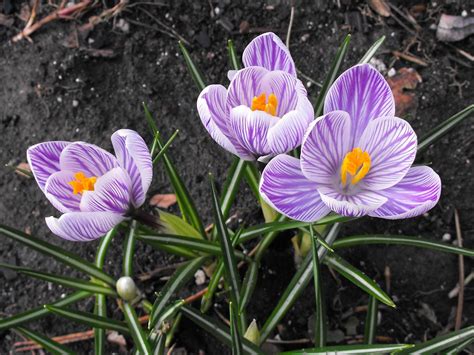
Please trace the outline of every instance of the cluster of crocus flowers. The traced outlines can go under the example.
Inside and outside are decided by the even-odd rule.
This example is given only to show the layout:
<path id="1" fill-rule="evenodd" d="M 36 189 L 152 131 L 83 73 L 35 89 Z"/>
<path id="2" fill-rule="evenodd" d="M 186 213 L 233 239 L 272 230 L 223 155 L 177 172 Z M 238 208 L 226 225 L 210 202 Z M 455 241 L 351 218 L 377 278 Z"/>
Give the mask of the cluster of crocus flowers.
<path id="1" fill-rule="evenodd" d="M 214 140 L 225 149 L 245 160 L 254 160 L 264 156 L 272 156 L 290 151 L 300 145 L 306 128 L 314 120 L 314 112 L 303 84 L 297 79 L 295 65 L 289 51 L 280 39 L 274 33 L 265 33 L 254 39 L 246 48 L 243 54 L 244 69 L 230 72 L 229 78 L 231 79 L 228 89 L 221 85 L 210 85 L 201 92 L 197 101 L 198 112 L 204 126 Z"/>
<path id="2" fill-rule="evenodd" d="M 440 197 L 441 183 L 439 176 L 430 168 L 425 166 L 412 166 L 417 152 L 417 136 L 408 122 L 395 116 L 395 102 L 389 86 L 381 74 L 368 64 L 353 67 L 342 74 L 331 87 L 325 99 L 324 115 L 318 118 L 308 127 L 302 142 L 300 159 L 285 155 L 278 155 L 265 167 L 260 186 L 260 192 L 265 200 L 286 216 L 302 221 L 314 222 L 332 211 L 344 216 L 357 217 L 366 215 L 388 219 L 397 219 L 413 217 L 424 213 L 436 205 Z"/>
<path id="3" fill-rule="evenodd" d="M 29 164 L 37 183 L 48 199 L 63 215 L 59 218 L 47 217 L 45 221 L 53 233 L 65 239 L 75 241 L 88 241 L 101 237 L 127 217 L 133 209 L 140 207 L 145 200 L 152 178 L 152 161 L 147 145 L 139 134 L 131 130 L 121 129 L 111 136 L 115 156 L 97 146 L 83 142 L 50 141 L 38 144 L 29 148 L 27 154 Z"/>

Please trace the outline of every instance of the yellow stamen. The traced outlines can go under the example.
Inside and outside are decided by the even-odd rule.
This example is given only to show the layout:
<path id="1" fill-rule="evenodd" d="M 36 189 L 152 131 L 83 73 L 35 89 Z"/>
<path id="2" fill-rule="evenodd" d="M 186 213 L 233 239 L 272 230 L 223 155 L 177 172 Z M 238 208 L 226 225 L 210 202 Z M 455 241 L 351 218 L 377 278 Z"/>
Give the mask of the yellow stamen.
<path id="1" fill-rule="evenodd" d="M 72 186 L 73 190 L 73 194 L 82 194 L 84 190 L 85 191 L 94 191 L 94 185 L 97 181 L 97 177 L 92 176 L 92 177 L 87 178 L 83 172 L 79 172 L 74 175 L 75 180 L 70 181 L 69 184 Z"/>
<path id="2" fill-rule="evenodd" d="M 268 98 L 268 104 L 267 102 L 265 93 L 262 93 L 259 97 L 255 96 L 252 100 L 251 109 L 253 111 L 258 110 L 263 111 L 273 116 L 276 116 L 277 106 L 278 106 L 278 102 L 277 98 L 275 94 L 270 94 Z"/>
<path id="3" fill-rule="evenodd" d="M 371 160 L 370 156 L 368 152 L 364 151 L 360 148 L 354 148 L 351 152 L 347 153 L 341 165 L 341 177 L 342 185 L 345 186 L 347 182 L 347 174 L 351 175 L 351 184 L 355 185 L 359 182 L 366 176 L 370 169 L 371 164 Z"/>

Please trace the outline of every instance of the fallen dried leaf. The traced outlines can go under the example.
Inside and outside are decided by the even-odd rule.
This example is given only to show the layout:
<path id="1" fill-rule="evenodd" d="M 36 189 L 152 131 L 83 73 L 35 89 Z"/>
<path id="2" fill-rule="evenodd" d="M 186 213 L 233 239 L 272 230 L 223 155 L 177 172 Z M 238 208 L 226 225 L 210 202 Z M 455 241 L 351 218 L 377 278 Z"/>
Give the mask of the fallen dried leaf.
<path id="1" fill-rule="evenodd" d="M 123 335 L 120 335 L 117 331 L 113 331 L 108 334 L 107 339 L 110 342 L 119 346 L 121 350 L 121 351 L 125 351 L 125 353 L 127 352 L 126 345 L 127 347 L 127 343 Z"/>
<path id="2" fill-rule="evenodd" d="M 474 33 L 474 17 L 451 16 L 451 15 L 442 14 L 438 25 L 436 35 L 439 40 L 443 41 L 452 42 L 459 41 Z"/>
<path id="3" fill-rule="evenodd" d="M 14 21 L 13 17 L 5 15 L 1 13 L 0 14 L 0 25 L 7 27 L 11 27 L 14 23 Z"/>
<path id="4" fill-rule="evenodd" d="M 391 78 L 387 78 L 387 82 L 388 82 L 392 90 L 395 99 L 396 111 L 396 116 L 402 117 L 411 110 L 415 109 L 417 105 L 416 96 L 413 91 L 406 91 L 408 90 L 412 90 L 416 88 L 418 84 L 422 82 L 422 79 L 418 72 L 412 68 L 401 68 L 397 74 Z"/>
<path id="5" fill-rule="evenodd" d="M 385 17 L 390 17 L 391 15 L 391 11 L 389 6 L 385 0 L 369 0 L 368 2 L 370 7 L 377 13 L 382 16 Z"/>
<path id="6" fill-rule="evenodd" d="M 153 196 L 152 196 L 149 202 L 150 206 L 156 206 L 162 208 L 167 208 L 173 205 L 177 202 L 176 195 L 174 194 L 157 194 Z"/>
<path id="7" fill-rule="evenodd" d="M 15 171 L 18 175 L 25 177 L 31 177 L 31 170 L 29 164 L 25 162 L 21 162 L 16 166 Z"/>

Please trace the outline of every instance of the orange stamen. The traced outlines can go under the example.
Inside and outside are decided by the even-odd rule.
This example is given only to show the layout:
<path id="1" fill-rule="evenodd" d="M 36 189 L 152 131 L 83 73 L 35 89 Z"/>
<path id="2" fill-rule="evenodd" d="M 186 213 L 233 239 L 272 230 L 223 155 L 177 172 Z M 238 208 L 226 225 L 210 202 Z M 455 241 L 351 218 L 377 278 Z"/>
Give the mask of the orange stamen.
<path id="1" fill-rule="evenodd" d="M 366 176 L 370 169 L 371 163 L 371 159 L 369 154 L 360 148 L 354 148 L 351 152 L 347 153 L 341 165 L 341 182 L 344 187 L 347 183 L 347 174 L 351 175 L 351 184 L 355 185 L 359 182 Z"/>
<path id="2" fill-rule="evenodd" d="M 84 190 L 85 191 L 94 191 L 94 186 L 97 180 L 97 177 L 92 176 L 92 177 L 87 178 L 83 172 L 79 172 L 74 175 L 75 180 L 70 181 L 69 184 L 72 186 L 73 190 L 73 194 L 82 194 Z"/>
<path id="3" fill-rule="evenodd" d="M 275 94 L 270 94 L 268 98 L 268 104 L 267 102 L 265 93 L 262 93 L 259 97 L 255 96 L 252 100 L 251 109 L 253 111 L 258 110 L 263 111 L 273 116 L 276 116 L 278 102 L 277 98 Z"/>

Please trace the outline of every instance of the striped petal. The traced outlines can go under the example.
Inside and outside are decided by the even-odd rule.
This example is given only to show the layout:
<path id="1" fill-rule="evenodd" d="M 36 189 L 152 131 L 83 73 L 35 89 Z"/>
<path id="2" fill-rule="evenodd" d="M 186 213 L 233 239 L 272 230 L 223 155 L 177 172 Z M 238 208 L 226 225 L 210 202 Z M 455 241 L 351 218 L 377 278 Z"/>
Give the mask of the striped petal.
<path id="1" fill-rule="evenodd" d="M 260 88 L 259 93 L 266 93 L 267 97 L 271 94 L 275 95 L 278 101 L 276 116 L 281 117 L 285 114 L 295 109 L 298 102 L 299 94 L 297 87 L 297 79 L 286 72 L 280 71 L 270 71 L 262 78 L 262 82 Z"/>
<path id="2" fill-rule="evenodd" d="M 416 155 L 417 147 L 417 136 L 408 122 L 399 118 L 394 117 L 378 118 L 369 124 L 363 134 L 358 145 L 363 151 L 367 151 L 371 158 L 371 166 L 369 172 L 363 179 L 361 183 L 365 188 L 373 190 L 380 190 L 388 188 L 399 182 L 406 174 L 413 163 Z"/>
<path id="3" fill-rule="evenodd" d="M 269 71 L 261 67 L 249 67 L 238 71 L 230 82 L 226 102 L 228 107 L 232 108 L 242 105 L 244 105 L 251 108 L 252 100 L 255 96 L 258 96 L 262 93 L 261 86 L 262 79 Z"/>
<path id="4" fill-rule="evenodd" d="M 74 172 L 68 171 L 58 171 L 50 176 L 47 181 L 45 187 L 45 195 L 55 208 L 57 208 L 61 213 L 80 211 L 81 194 L 73 194 L 73 189 L 69 183 L 75 180 Z"/>
<path id="5" fill-rule="evenodd" d="M 64 239 L 72 241 L 89 241 L 99 238 L 104 235 L 114 227 L 125 219 L 122 215 L 111 212 L 71 212 L 63 215 L 59 218 L 51 217 L 47 217 L 45 220 L 48 226 L 53 233 Z"/>
<path id="6" fill-rule="evenodd" d="M 387 200 L 387 198 L 375 192 L 367 190 L 361 190 L 353 195 L 345 195 L 340 193 L 330 186 L 321 186 L 317 188 L 323 202 L 333 211 L 341 215 L 351 217 L 360 217 L 366 215 L 382 206 Z"/>
<path id="7" fill-rule="evenodd" d="M 143 139 L 137 132 L 126 129 L 121 129 L 114 133 L 111 138 L 115 153 L 119 164 L 129 175 L 132 183 L 132 202 L 135 207 L 141 206 L 145 200 L 147 192 L 152 181 L 153 171 L 151 156 L 147 146 Z"/>
<path id="8" fill-rule="evenodd" d="M 83 172 L 88 177 L 94 176 L 99 177 L 103 175 L 112 169 L 118 166 L 118 162 L 114 156 L 108 152 L 94 145 L 83 142 L 75 142 L 68 145 L 62 152 L 60 156 L 60 161 L 59 163 L 61 170 L 66 170 L 74 172 Z"/>
<path id="9" fill-rule="evenodd" d="M 282 70 L 296 77 L 296 71 L 294 62 L 288 49 L 278 36 L 273 33 L 264 33 L 251 41 L 244 51 L 242 59 L 245 67 L 254 66 L 258 66 L 263 67 L 269 70 Z"/>
<path id="10" fill-rule="evenodd" d="M 262 178 L 260 184 L 260 192 L 265 201 L 278 211 L 283 214 L 293 219 L 306 222 L 313 222 L 318 220 L 330 212 L 329 208 L 322 202 L 317 190 L 317 185 L 305 177 L 300 168 L 300 161 L 296 158 L 285 155 L 279 155 L 270 161 L 263 171 Z"/>
<path id="11" fill-rule="evenodd" d="M 65 147 L 71 143 L 62 141 L 51 141 L 37 144 L 28 148 L 27 153 L 27 159 L 32 172 L 41 190 L 44 191 L 45 186 L 48 179 L 52 174 L 60 170 L 59 159 L 60 161 L 60 156 Z"/>
<path id="12" fill-rule="evenodd" d="M 267 136 L 270 128 L 278 122 L 278 118 L 270 115 L 262 111 L 253 111 L 249 108 L 245 106 L 239 106 L 231 110 L 229 127 L 232 133 L 239 143 L 243 147 L 255 156 L 260 156 L 269 154 L 270 150 L 268 145 Z"/>
<path id="13" fill-rule="evenodd" d="M 397 184 L 385 190 L 377 192 L 388 199 L 386 203 L 376 210 L 370 213 L 371 216 L 387 219 L 403 219 L 418 216 L 428 211 L 436 205 L 440 197 L 441 191 L 441 182 L 440 178 L 431 168 L 424 166 L 417 166 L 410 169 L 405 177 Z"/>
<path id="14" fill-rule="evenodd" d="M 352 124 L 353 134 L 350 147 L 354 147 L 366 128 L 370 121 L 380 117 L 391 117 L 395 115 L 395 106 L 393 94 L 388 84 L 380 73 L 374 68 L 368 64 L 361 64 L 353 67 L 344 72 L 334 83 L 329 90 L 325 98 L 324 111 L 326 113 L 337 110 L 342 110 L 348 112 L 352 120 Z"/>
<path id="15" fill-rule="evenodd" d="M 111 170 L 97 180 L 94 187 L 94 191 L 84 191 L 80 205 L 80 210 L 84 212 L 100 212 L 104 211 L 113 212 L 119 214 L 124 214 L 129 210 L 130 206 L 132 190 L 132 182 L 128 174 L 124 169 L 119 167 Z"/>
<path id="16" fill-rule="evenodd" d="M 301 167 L 304 174 L 307 178 L 320 184 L 334 184 L 337 180 L 340 167 L 345 155 L 350 151 L 351 121 L 349 115 L 343 111 L 333 111 L 319 118 L 309 126 L 303 139 L 301 151 Z"/>

